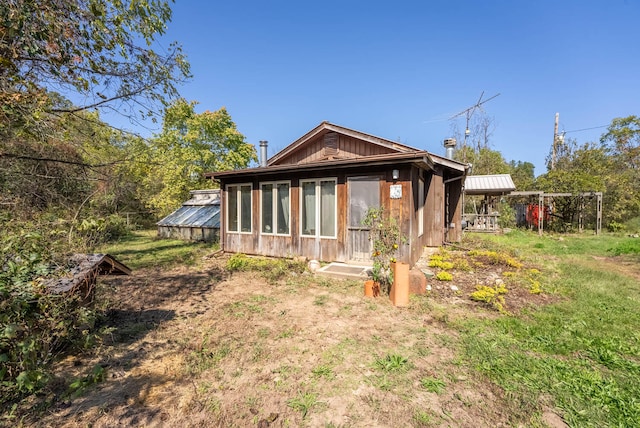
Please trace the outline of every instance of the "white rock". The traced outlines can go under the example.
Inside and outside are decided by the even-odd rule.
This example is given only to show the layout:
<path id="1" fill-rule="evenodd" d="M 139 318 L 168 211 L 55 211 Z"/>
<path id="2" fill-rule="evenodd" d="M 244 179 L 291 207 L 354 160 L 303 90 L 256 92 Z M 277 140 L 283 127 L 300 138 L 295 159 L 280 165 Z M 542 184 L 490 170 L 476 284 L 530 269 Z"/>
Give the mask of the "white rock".
<path id="1" fill-rule="evenodd" d="M 309 269 L 313 272 L 314 272 L 320 268 L 320 263 L 316 260 L 310 260 L 308 264 Z"/>

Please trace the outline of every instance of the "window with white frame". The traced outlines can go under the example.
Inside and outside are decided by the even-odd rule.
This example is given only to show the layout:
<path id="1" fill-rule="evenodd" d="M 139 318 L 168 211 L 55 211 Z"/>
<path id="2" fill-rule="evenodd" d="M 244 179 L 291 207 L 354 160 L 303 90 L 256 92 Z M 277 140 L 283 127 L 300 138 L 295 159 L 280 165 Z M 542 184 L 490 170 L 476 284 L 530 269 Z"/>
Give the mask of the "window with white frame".
<path id="1" fill-rule="evenodd" d="M 235 184 L 227 186 L 227 231 L 232 232 L 251 233 L 252 229 L 251 225 L 252 213 L 252 184 Z"/>
<path id="2" fill-rule="evenodd" d="M 300 207 L 301 227 L 301 232 L 302 236 L 309 236 L 335 238 L 337 227 L 337 211 L 336 194 L 337 180 L 334 178 L 325 178 L 314 180 L 300 180 L 301 193 Z"/>
<path id="3" fill-rule="evenodd" d="M 423 179 L 419 177 L 418 184 L 418 236 L 422 236 L 424 232 L 424 214 L 425 196 L 424 191 L 425 193 L 425 183 Z"/>
<path id="4" fill-rule="evenodd" d="M 261 230 L 263 234 L 269 234 L 290 235 L 290 182 L 266 182 L 260 184 L 261 196 Z"/>

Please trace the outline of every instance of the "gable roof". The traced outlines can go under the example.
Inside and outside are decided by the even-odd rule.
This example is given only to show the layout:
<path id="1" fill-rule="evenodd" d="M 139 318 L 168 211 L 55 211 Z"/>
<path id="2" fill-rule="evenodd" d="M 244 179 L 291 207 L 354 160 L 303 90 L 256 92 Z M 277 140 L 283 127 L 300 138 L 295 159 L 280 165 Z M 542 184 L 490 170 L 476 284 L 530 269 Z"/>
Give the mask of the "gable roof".
<path id="1" fill-rule="evenodd" d="M 473 195 L 490 195 L 505 194 L 515 190 L 516 187 L 510 175 L 511 174 L 496 174 L 492 175 L 472 175 L 466 177 L 464 188 L 466 194 Z"/>
<path id="2" fill-rule="evenodd" d="M 355 166 L 368 165 L 391 165 L 403 163 L 411 163 L 425 169 L 433 170 L 436 165 L 454 171 L 456 175 L 464 176 L 467 168 L 466 164 L 396 142 L 337 125 L 324 121 L 269 159 L 266 166 L 260 166 L 252 168 L 205 173 L 205 178 L 220 179 L 241 176 L 257 176 L 296 171 L 307 171 L 350 168 Z M 328 133 L 336 133 L 374 146 L 380 150 L 374 150 L 372 154 L 352 154 L 348 157 L 330 157 L 317 158 L 307 162 L 291 163 L 287 161 L 297 152 L 301 152 L 310 147 Z"/>
<path id="3" fill-rule="evenodd" d="M 320 135 L 330 132 L 334 132 L 364 141 L 389 150 L 400 153 L 405 153 L 420 152 L 421 150 L 396 142 L 341 126 L 333 124 L 327 121 L 323 121 L 313 129 L 289 145 L 272 157 L 267 162 L 267 166 L 271 166 L 276 165 L 280 161 Z"/>

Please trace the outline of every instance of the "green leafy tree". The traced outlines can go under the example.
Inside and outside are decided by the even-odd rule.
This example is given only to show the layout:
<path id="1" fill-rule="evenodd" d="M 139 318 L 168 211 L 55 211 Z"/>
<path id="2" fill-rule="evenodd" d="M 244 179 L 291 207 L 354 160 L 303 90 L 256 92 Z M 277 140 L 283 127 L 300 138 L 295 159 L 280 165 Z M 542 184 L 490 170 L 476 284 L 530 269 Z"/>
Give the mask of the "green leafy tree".
<path id="1" fill-rule="evenodd" d="M 179 46 L 173 43 L 165 53 L 159 53 L 150 48 L 155 39 L 164 32 L 171 17 L 171 10 L 167 1 L 119 0 L 55 0 L 46 2 L 35 0 L 10 0 L 0 7 L 0 120 L 0 135 L 21 134 L 26 132 L 41 135 L 47 132 L 47 125 L 61 115 L 92 109 L 113 109 L 131 117 L 139 113 L 146 115 L 153 112 L 155 103 L 177 96 L 175 84 L 189 77 L 189 66 Z M 51 90 L 66 94 L 76 94 L 78 100 L 86 100 L 80 105 L 60 105 L 51 95 Z"/>
<path id="2" fill-rule="evenodd" d="M 610 158 L 610 169 L 607 178 L 607 191 L 604 202 L 610 219 L 617 222 L 623 222 L 640 217 L 640 117 L 631 115 L 627 117 L 613 119 L 607 131 L 600 139 L 602 146 Z"/>
<path id="3" fill-rule="evenodd" d="M 516 161 L 509 161 L 510 174 L 518 191 L 528 191 L 535 190 L 535 172 L 534 174 L 535 167 L 531 162 Z"/>
<path id="4" fill-rule="evenodd" d="M 162 214 L 167 213 L 179 206 L 188 196 L 189 190 L 211 188 L 213 183 L 203 177 L 206 172 L 229 170 L 247 167 L 253 161 L 257 161 L 256 148 L 245 141 L 245 137 L 239 132 L 226 109 L 222 108 L 214 112 L 206 111 L 202 113 L 195 113 L 195 102 L 188 102 L 181 98 L 166 109 L 162 132 L 153 139 L 150 145 L 149 160 L 143 173 L 148 196 L 148 204 Z"/>
<path id="5" fill-rule="evenodd" d="M 554 169 L 550 169 L 551 154 L 547 157 L 548 172 L 537 178 L 537 189 L 547 192 L 559 192 L 576 194 L 586 192 L 606 192 L 608 179 L 611 170 L 608 156 L 605 151 L 599 146 L 593 143 L 587 143 L 580 145 L 573 139 L 566 139 L 564 143 L 556 146 L 556 161 Z M 580 200 L 576 197 L 562 197 L 554 199 L 554 204 L 558 217 L 562 218 L 562 223 L 567 224 L 574 222 L 579 211 Z M 591 218 L 594 213 L 590 213 Z"/>

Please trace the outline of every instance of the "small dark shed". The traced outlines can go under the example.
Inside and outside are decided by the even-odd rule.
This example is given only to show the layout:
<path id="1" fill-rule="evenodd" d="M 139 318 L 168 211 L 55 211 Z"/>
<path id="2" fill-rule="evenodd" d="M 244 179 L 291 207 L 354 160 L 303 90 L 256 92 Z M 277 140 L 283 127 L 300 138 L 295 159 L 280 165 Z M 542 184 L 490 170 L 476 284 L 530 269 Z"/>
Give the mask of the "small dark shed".
<path id="1" fill-rule="evenodd" d="M 219 240 L 220 218 L 220 189 L 208 189 L 206 190 L 194 190 L 190 192 L 192 198 L 183 203 L 181 207 L 158 222 L 158 236 L 165 238 L 176 238 L 186 240 L 197 241 L 216 242 Z"/>

